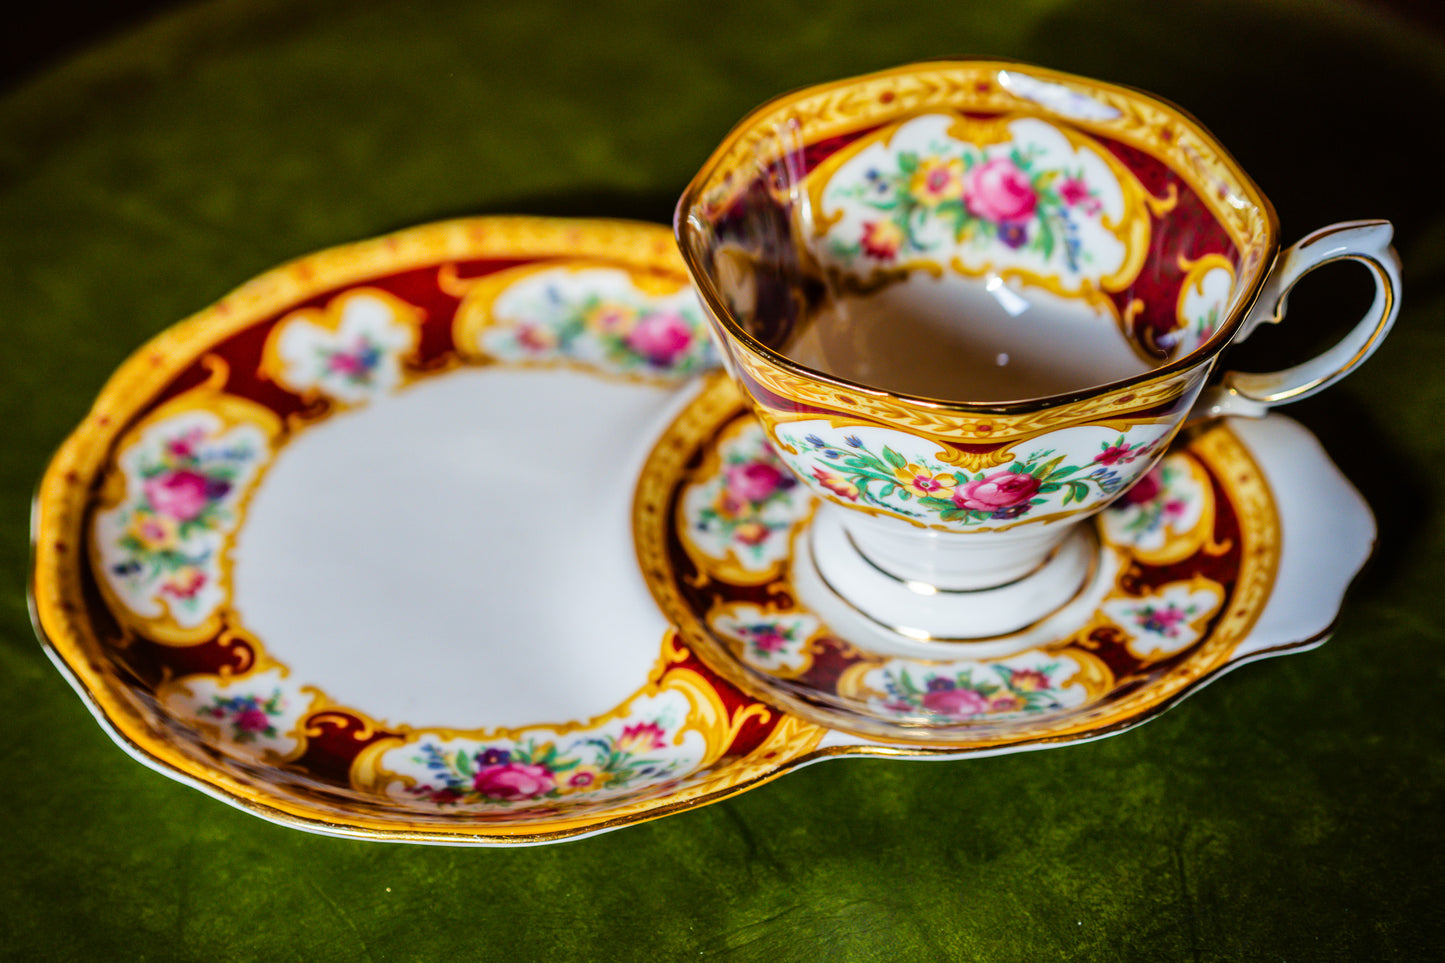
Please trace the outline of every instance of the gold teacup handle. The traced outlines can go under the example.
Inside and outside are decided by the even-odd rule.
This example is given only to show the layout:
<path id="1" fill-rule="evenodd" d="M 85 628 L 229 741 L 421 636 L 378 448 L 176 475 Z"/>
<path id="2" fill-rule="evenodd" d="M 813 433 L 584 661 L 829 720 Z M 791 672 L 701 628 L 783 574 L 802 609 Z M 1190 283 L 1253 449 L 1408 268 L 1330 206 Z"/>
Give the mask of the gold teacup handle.
<path id="1" fill-rule="evenodd" d="M 1286 313 L 1288 293 L 1302 276 L 1322 265 L 1341 260 L 1357 260 L 1369 269 L 1376 285 L 1375 298 L 1368 312 L 1343 339 L 1316 357 L 1298 365 L 1272 373 L 1225 372 L 1219 383 L 1202 394 L 1192 414 L 1196 417 L 1231 415 L 1261 417 L 1273 406 L 1303 399 L 1337 382 L 1371 355 L 1388 333 L 1398 313 L 1401 289 L 1401 262 L 1390 244 L 1394 230 L 1387 220 L 1342 222 L 1317 230 L 1283 252 L 1233 340 L 1244 341 L 1261 323 L 1278 323 Z"/>

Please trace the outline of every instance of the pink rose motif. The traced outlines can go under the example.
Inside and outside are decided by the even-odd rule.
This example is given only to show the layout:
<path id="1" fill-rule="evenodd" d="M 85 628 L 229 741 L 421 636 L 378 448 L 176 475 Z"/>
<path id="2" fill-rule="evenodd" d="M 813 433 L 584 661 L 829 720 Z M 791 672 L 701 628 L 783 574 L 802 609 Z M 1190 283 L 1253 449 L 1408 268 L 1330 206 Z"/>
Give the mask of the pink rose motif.
<path id="1" fill-rule="evenodd" d="M 648 315 L 639 320 L 627 337 L 627 345 L 632 351 L 646 359 L 652 366 L 661 368 L 670 366 L 689 349 L 693 342 L 693 332 L 686 320 L 676 313 L 667 312 Z"/>
<path id="2" fill-rule="evenodd" d="M 509 762 L 502 764 L 484 767 L 477 772 L 473 781 L 473 789 L 489 798 L 503 800 L 523 800 L 537 798 L 553 790 L 556 785 L 555 775 L 544 766 Z"/>
<path id="3" fill-rule="evenodd" d="M 1093 194 L 1082 178 L 1072 177 L 1062 181 L 1057 188 L 1061 200 L 1067 205 L 1073 207 L 1079 207 L 1087 214 L 1095 214 L 1099 212 L 1102 206 L 1100 202 Z"/>
<path id="4" fill-rule="evenodd" d="M 1037 207 L 1038 198 L 1028 177 L 1009 158 L 999 157 L 975 167 L 967 175 L 964 186 L 964 200 L 968 211 L 976 217 L 998 223 L 1020 222 L 1028 219 Z"/>
<path id="5" fill-rule="evenodd" d="M 935 714 L 953 717 L 965 717 L 987 712 L 989 707 L 983 696 L 969 688 L 958 687 L 931 691 L 924 694 L 922 701 L 924 707 Z"/>
<path id="6" fill-rule="evenodd" d="M 350 350 L 339 350 L 332 352 L 327 361 L 328 370 L 354 381 L 365 381 L 381 361 L 381 350 L 364 337 L 356 338 Z"/>
<path id="7" fill-rule="evenodd" d="M 1138 611 L 1138 624 L 1143 630 L 1163 635 L 1170 638 L 1176 638 L 1180 632 L 1180 626 L 1186 622 L 1188 616 L 1186 612 L 1172 606 L 1160 609 L 1149 606 Z"/>
<path id="8" fill-rule="evenodd" d="M 1132 505 L 1147 504 L 1157 498 L 1162 490 L 1158 470 L 1154 469 L 1143 476 L 1133 486 L 1126 491 L 1122 498 L 1123 503 Z"/>
<path id="9" fill-rule="evenodd" d="M 1100 453 L 1093 458 L 1094 462 L 1106 466 L 1111 466 L 1122 461 L 1126 463 L 1133 460 L 1134 454 L 1131 444 L 1106 446 Z"/>
<path id="10" fill-rule="evenodd" d="M 953 495 L 953 501 L 959 507 L 967 510 L 992 513 L 1027 503 L 1041 486 L 1040 480 L 1029 474 L 1005 471 L 994 472 L 982 478 L 957 487 Z"/>
<path id="11" fill-rule="evenodd" d="M 181 436 L 170 441 L 166 446 L 167 452 L 174 458 L 183 460 L 194 457 L 198 444 L 205 438 L 202 429 L 192 429 Z"/>
<path id="12" fill-rule="evenodd" d="M 777 492 L 791 488 L 795 483 L 792 477 L 777 466 L 761 461 L 754 461 L 743 464 L 729 466 L 725 473 L 725 483 L 729 502 L 735 505 L 747 503 L 760 504 Z"/>
<path id="13" fill-rule="evenodd" d="M 157 513 L 182 521 L 194 519 L 204 511 L 210 501 L 224 496 L 231 488 L 230 482 L 211 478 L 186 468 L 147 479 L 142 486 L 144 493 Z"/>
<path id="14" fill-rule="evenodd" d="M 462 792 L 450 787 L 446 787 L 438 789 L 428 786 L 423 786 L 409 790 L 409 791 L 435 803 L 444 805 L 457 802 L 462 796 Z"/>
<path id="15" fill-rule="evenodd" d="M 348 375 L 355 375 L 363 373 L 365 369 L 360 358 L 356 355 L 338 352 L 330 356 L 328 367 L 332 372 Z"/>
<path id="16" fill-rule="evenodd" d="M 763 652 L 772 653 L 782 650 L 787 642 L 787 638 L 775 624 L 763 624 L 752 627 L 746 631 L 755 647 Z"/>
<path id="17" fill-rule="evenodd" d="M 255 733 L 263 732 L 270 727 L 269 719 L 266 713 L 258 707 L 251 706 L 239 711 L 234 720 L 234 724 L 238 730 Z"/>

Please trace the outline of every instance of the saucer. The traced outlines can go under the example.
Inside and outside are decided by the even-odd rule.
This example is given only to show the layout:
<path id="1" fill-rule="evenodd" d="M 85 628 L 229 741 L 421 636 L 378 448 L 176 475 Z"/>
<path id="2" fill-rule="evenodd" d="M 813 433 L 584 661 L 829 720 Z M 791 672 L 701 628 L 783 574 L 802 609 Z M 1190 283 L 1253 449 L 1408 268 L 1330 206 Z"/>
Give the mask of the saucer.
<path id="1" fill-rule="evenodd" d="M 1186 431 L 1159 464 L 1115 505 L 1091 519 L 1095 546 L 1087 595 L 1019 632 L 988 641 L 930 642 L 927 656 L 900 656 L 874 648 L 866 619 L 848 617 L 845 598 L 828 614 L 804 600 L 827 598 L 814 558 L 817 499 L 792 477 L 731 380 L 716 377 L 664 432 L 643 470 L 633 515 L 639 558 L 652 593 L 688 645 L 726 680 L 755 698 L 854 737 L 902 745 L 976 752 L 1093 738 L 1141 723 L 1228 669 L 1261 656 L 1303 649 L 1323 641 L 1346 586 L 1372 550 L 1374 526 L 1369 510 L 1302 427 L 1286 418 L 1213 421 Z M 847 498 L 849 451 L 828 449 L 837 464 L 823 483 Z"/>
<path id="2" fill-rule="evenodd" d="M 635 478 L 649 446 L 714 357 L 699 307 L 665 227 L 611 222 L 492 218 L 441 223 L 309 256 L 265 275 L 147 344 L 118 370 L 44 475 L 34 509 L 33 613 L 47 651 L 120 746 L 152 768 L 266 819 L 325 834 L 446 843 L 541 843 L 605 830 L 730 796 L 811 757 L 825 731 L 739 693 L 670 633 L 634 567 L 628 516 Z"/>

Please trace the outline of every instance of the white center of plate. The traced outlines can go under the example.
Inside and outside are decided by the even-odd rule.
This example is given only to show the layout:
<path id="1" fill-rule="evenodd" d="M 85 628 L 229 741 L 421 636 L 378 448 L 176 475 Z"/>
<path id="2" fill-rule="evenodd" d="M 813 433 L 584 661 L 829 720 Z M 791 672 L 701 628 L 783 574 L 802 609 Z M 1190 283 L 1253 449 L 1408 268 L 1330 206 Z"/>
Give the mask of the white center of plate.
<path id="1" fill-rule="evenodd" d="M 672 409 L 672 396 L 658 389 L 565 370 L 466 369 L 433 378 L 363 409 L 337 415 L 303 432 L 281 451 L 253 497 L 237 541 L 233 592 L 241 619 L 300 684 L 315 686 L 334 704 L 357 710 L 380 723 L 467 729 L 587 720 L 613 708 L 646 683 L 666 627 L 637 570 L 629 523 L 636 472 Z"/>

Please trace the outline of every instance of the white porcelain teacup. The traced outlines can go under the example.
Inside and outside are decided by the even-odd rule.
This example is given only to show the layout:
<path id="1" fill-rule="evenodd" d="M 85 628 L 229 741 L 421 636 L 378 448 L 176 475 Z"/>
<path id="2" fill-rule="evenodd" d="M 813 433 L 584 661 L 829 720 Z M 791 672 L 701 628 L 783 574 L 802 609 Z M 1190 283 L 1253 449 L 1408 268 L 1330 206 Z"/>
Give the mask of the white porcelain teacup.
<path id="1" fill-rule="evenodd" d="M 1256 414 L 1329 386 L 1369 356 L 1387 332 L 1399 308 L 1400 278 L 1387 221 L 1334 224 L 1282 251 L 1270 202 L 1212 137 L 1180 109 L 1133 90 L 1010 62 L 962 61 L 919 64 L 790 93 L 752 112 L 722 143 L 680 199 L 676 224 L 679 244 L 714 326 L 729 372 L 745 393 L 785 462 L 824 501 L 804 551 L 819 584 L 868 621 L 903 639 L 960 641 L 1007 635 L 1057 609 L 1079 592 L 1097 558 L 1090 527 L 1077 524 L 1118 498 L 1154 464 L 1190 415 Z M 1212 373 L 1221 352 L 1263 323 L 1281 319 L 1290 287 L 1312 268 L 1343 258 L 1368 267 L 1377 291 L 1367 315 L 1334 347 L 1295 368 L 1266 374 Z"/>

